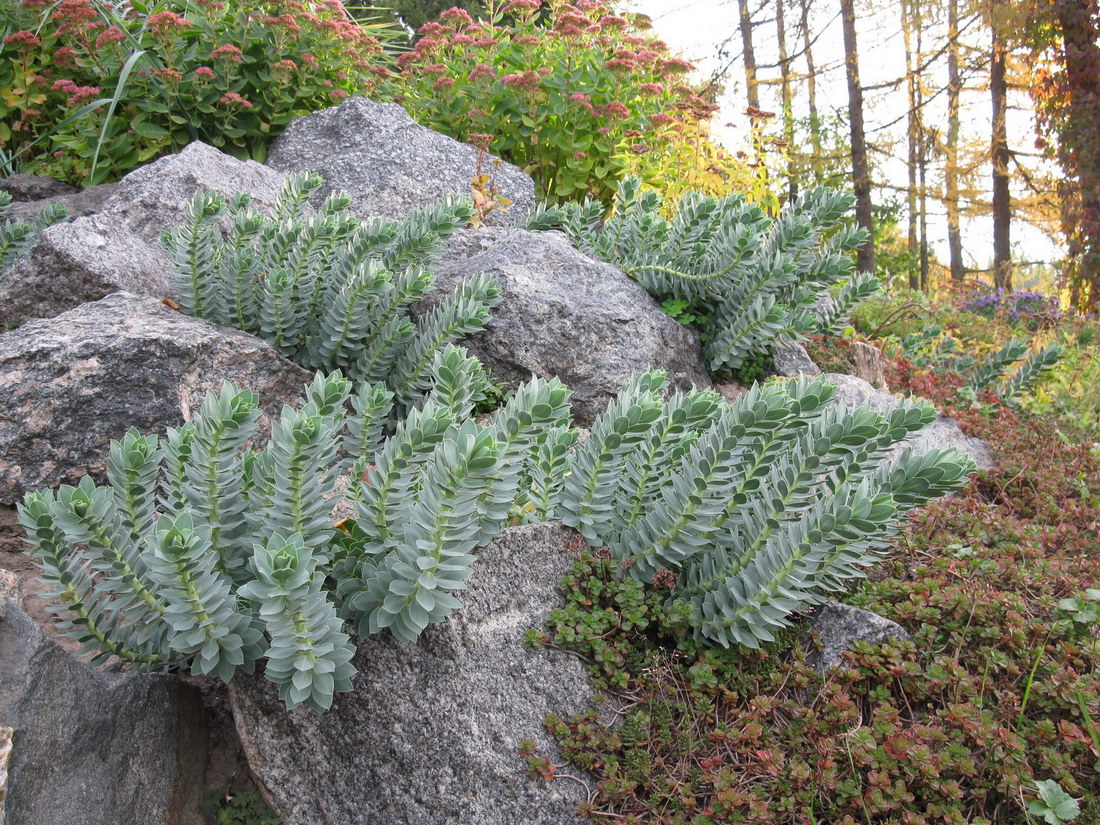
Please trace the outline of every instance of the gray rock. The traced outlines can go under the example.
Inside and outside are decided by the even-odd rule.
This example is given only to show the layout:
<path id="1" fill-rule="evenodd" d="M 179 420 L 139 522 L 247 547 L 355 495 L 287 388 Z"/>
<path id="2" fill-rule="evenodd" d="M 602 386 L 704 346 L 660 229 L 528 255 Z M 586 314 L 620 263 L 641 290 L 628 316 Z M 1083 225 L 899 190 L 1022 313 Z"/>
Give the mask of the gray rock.
<path id="1" fill-rule="evenodd" d="M 783 377 L 794 377 L 800 375 L 818 376 L 822 374 L 821 370 L 811 359 L 804 347 L 800 344 L 790 344 L 777 348 L 773 352 L 773 374 Z"/>
<path id="2" fill-rule="evenodd" d="M 612 265 L 591 260 L 573 248 L 562 233 L 493 228 L 460 233 L 452 238 L 435 270 L 436 288 L 412 308 L 413 315 L 424 314 L 468 276 L 485 272 L 501 285 L 502 297 L 485 329 L 467 339 L 465 343 L 497 379 L 514 385 L 535 377 L 557 376 L 573 390 L 573 413 L 578 424 L 588 427 L 632 374 L 653 366 L 666 369 L 672 384 L 681 389 L 710 386 L 697 335 L 662 312 L 645 290 Z"/>
<path id="3" fill-rule="evenodd" d="M 5 816 L 4 811 L 4 799 L 7 793 L 9 764 L 13 745 L 14 729 L 6 727 L 0 727 L 0 825 L 4 825 Z"/>
<path id="4" fill-rule="evenodd" d="M 0 570 L 0 727 L 14 730 L 1 818 L 12 825 L 105 825 L 109 823 L 141 823 L 145 825 L 202 825 L 199 809 L 205 762 L 206 730 L 198 692 L 174 678 L 133 673 L 110 674 L 88 667 L 45 637 L 36 623 L 20 608 L 15 574 Z"/>
<path id="5" fill-rule="evenodd" d="M 808 662 L 824 675 L 830 670 L 843 664 L 842 653 L 850 648 L 856 642 L 865 642 L 869 644 L 883 644 L 891 640 L 909 640 L 910 636 L 900 625 L 875 613 L 829 600 L 817 608 L 812 615 L 809 633 L 816 637 L 820 649 L 811 649 L 807 657 Z"/>
<path id="6" fill-rule="evenodd" d="M 92 215 L 101 211 L 109 198 L 117 191 L 119 184 L 109 183 L 89 187 L 72 193 L 56 195 L 44 199 L 15 202 L 10 205 L 4 217 L 9 219 L 33 222 L 48 205 L 59 204 L 65 208 L 67 221 Z"/>
<path id="7" fill-rule="evenodd" d="M 955 420 L 941 414 L 937 419 L 897 448 L 895 454 L 906 447 L 911 447 L 920 452 L 936 449 L 956 448 L 972 458 L 979 469 L 990 469 L 994 467 L 993 455 L 987 444 L 980 439 L 969 437 L 964 434 Z M 881 390 L 876 389 L 863 379 L 845 374 L 829 373 L 824 376 L 837 387 L 837 398 L 851 407 L 870 407 L 881 412 L 892 410 L 902 403 L 902 399 Z"/>
<path id="8" fill-rule="evenodd" d="M 314 198 L 321 199 L 333 191 L 343 191 L 352 198 L 350 211 L 362 218 L 377 216 L 399 219 L 452 193 L 470 197 L 472 180 L 478 172 L 478 149 L 418 125 L 398 103 L 376 103 L 364 98 L 350 98 L 337 107 L 325 109 L 294 121 L 271 145 L 266 163 L 285 172 L 317 171 L 326 183 Z M 481 172 L 488 174 L 499 191 L 513 202 L 506 212 L 495 210 L 489 215 L 488 224 L 513 225 L 535 207 L 534 181 L 519 168 L 487 154 L 481 164 Z"/>
<path id="9" fill-rule="evenodd" d="M 195 191 L 202 188 L 229 194 L 248 192 L 260 207 L 273 205 L 282 187 L 283 175 L 252 161 L 239 161 L 203 143 L 193 143 L 178 154 L 167 156 L 129 173 L 95 215 L 47 228 L 28 252 L 6 273 L 0 274 L 0 326 L 19 324 L 33 318 L 47 318 L 120 290 L 161 298 L 176 295 L 172 265 L 158 238 L 163 230 L 180 226 Z"/>
<path id="10" fill-rule="evenodd" d="M 580 825 L 575 805 L 585 796 L 578 782 L 529 780 L 517 746 L 527 738 L 537 743 L 538 752 L 560 762 L 560 754 L 542 727 L 550 712 L 565 718 L 588 709 L 594 694 L 584 666 L 578 659 L 549 648 L 532 649 L 523 642 L 526 630 L 541 627 L 548 612 L 562 605 L 559 584 L 574 559 L 561 548 L 570 532 L 555 524 L 537 524 L 508 529 L 479 553 L 476 571 L 462 597 L 466 607 L 438 625 L 429 627 L 415 645 L 401 645 L 387 635 L 362 640 L 356 658 L 355 691 L 339 695 L 330 711 L 322 715 L 303 709 L 286 712 L 272 685 L 259 676 L 234 678 L 230 688 L 238 730 L 253 774 L 285 825 L 520 825 Z"/>
<path id="11" fill-rule="evenodd" d="M 0 502 L 13 503 L 29 490 L 64 483 L 75 483 L 86 473 L 102 478 L 110 439 L 121 437 L 131 426 L 146 434 L 182 423 L 201 403 L 208 389 L 219 389 L 224 379 L 259 393 L 265 410 L 277 413 L 282 404 L 300 395 L 311 374 L 287 361 L 266 343 L 250 335 L 186 316 L 153 299 L 118 293 L 47 320 L 34 321 L 0 336 Z"/>
<path id="12" fill-rule="evenodd" d="M 738 399 L 750 391 L 750 387 L 732 378 L 719 382 L 715 383 L 714 388 L 722 397 L 725 401 L 731 404 L 735 403 Z"/>
<path id="13" fill-rule="evenodd" d="M 837 305 L 835 299 L 826 292 L 820 295 L 816 300 L 812 308 L 814 315 L 819 322 L 824 321 L 835 311 Z"/>
<path id="14" fill-rule="evenodd" d="M 881 349 L 869 343 L 858 341 L 853 341 L 850 346 L 850 356 L 853 375 L 866 381 L 877 389 L 886 389 L 886 382 Z"/>
<path id="15" fill-rule="evenodd" d="M 76 187 L 64 182 L 45 176 L 26 174 L 18 174 L 0 178 L 0 190 L 11 195 L 14 202 L 23 202 L 40 200 L 57 196 L 73 194 L 79 191 Z"/>

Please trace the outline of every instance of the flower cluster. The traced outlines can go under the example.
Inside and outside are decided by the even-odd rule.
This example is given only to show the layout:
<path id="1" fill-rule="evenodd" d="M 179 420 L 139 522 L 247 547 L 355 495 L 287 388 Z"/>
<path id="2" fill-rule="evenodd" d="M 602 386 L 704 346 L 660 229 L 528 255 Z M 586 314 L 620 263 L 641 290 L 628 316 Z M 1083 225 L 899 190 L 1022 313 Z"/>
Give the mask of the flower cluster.
<path id="1" fill-rule="evenodd" d="M 398 59 L 404 95 L 415 117 L 427 126 L 464 140 L 469 134 L 493 133 L 495 152 L 530 172 L 547 198 L 558 201 L 592 196 L 608 202 L 631 159 L 677 140 L 683 131 L 708 118 L 713 110 L 680 77 L 692 64 L 669 54 L 667 45 L 646 33 L 642 16 L 616 13 L 608 3 L 591 0 L 552 4 L 547 17 L 539 0 L 511 0 L 489 21 L 475 21 L 463 9 L 452 9 L 420 28 L 417 45 Z"/>
<path id="2" fill-rule="evenodd" d="M 51 86 L 51 91 L 61 92 L 68 97 L 68 105 L 73 106 L 78 106 L 86 102 L 95 98 L 103 92 L 102 88 L 97 86 L 79 86 L 71 80 L 67 79 L 60 79 Z"/>
<path id="3" fill-rule="evenodd" d="M 33 48 L 41 45 L 41 40 L 31 32 L 25 30 L 16 32 L 4 38 L 2 42 L 6 45 L 25 48 Z"/>
<path id="4" fill-rule="evenodd" d="M 164 36 L 169 35 L 177 31 L 189 28 L 191 25 L 189 21 L 173 11 L 163 11 L 151 15 L 148 19 L 148 25 L 150 30 L 156 35 Z"/>
<path id="5" fill-rule="evenodd" d="M 1020 323 L 1031 329 L 1058 321 L 1061 316 L 1061 308 L 1060 299 L 1056 296 L 1049 296 L 1037 291 L 1018 290 L 1009 292 L 1002 287 L 995 288 L 983 287 L 973 292 L 964 299 L 960 306 L 962 310 L 974 313 L 989 318 L 998 317 L 1013 323 Z"/>

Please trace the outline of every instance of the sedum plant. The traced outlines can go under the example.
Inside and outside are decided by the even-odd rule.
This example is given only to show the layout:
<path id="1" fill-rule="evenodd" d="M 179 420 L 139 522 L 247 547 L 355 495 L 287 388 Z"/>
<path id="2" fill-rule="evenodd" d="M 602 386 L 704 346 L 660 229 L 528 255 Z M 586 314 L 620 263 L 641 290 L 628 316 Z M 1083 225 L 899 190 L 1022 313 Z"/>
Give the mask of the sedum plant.
<path id="1" fill-rule="evenodd" d="M 878 289 L 878 281 L 869 273 L 855 273 L 851 253 L 867 239 L 863 230 L 846 223 L 854 201 L 851 195 L 822 188 L 807 190 L 774 221 L 739 194 L 716 199 L 693 192 L 681 197 L 671 219 L 664 216 L 664 204 L 658 192 L 643 189 L 639 180 L 631 176 L 620 184 L 611 216 L 605 219 L 605 207 L 597 201 L 543 207 L 530 216 L 527 226 L 534 229 L 561 228 L 579 250 L 592 257 L 614 264 L 647 289 L 659 301 L 678 301 L 701 325 L 705 354 L 712 372 L 738 369 L 751 355 L 764 352 L 813 332 L 823 332 L 842 327 L 852 306 Z M 815 303 L 834 287 L 838 294 L 815 314 Z"/>
<path id="2" fill-rule="evenodd" d="M 693 65 L 670 54 L 668 46 L 649 31 L 648 19 L 601 0 L 564 1 L 514 0 L 492 4 L 477 21 L 463 8 L 451 8 L 420 28 L 415 46 L 397 58 L 399 99 L 420 124 L 467 142 L 491 141 L 493 153 L 530 173 L 543 200 L 562 202 L 590 196 L 607 204 L 632 160 L 644 168 L 647 157 L 685 144 L 684 131 L 698 128 L 714 111 L 685 80 Z"/>
<path id="3" fill-rule="evenodd" d="M 379 219 L 363 223 L 345 211 L 349 199 L 334 193 L 311 215 L 305 204 L 323 181 L 314 174 L 289 177 L 271 218 L 251 208 L 247 195 L 228 199 L 207 190 L 195 194 L 184 225 L 162 235 L 175 266 L 182 311 L 261 336 L 295 362 L 312 369 L 340 370 L 356 381 L 383 382 L 393 391 L 397 410 L 415 402 L 429 385 L 429 369 L 441 347 L 481 328 L 499 297 L 499 287 L 486 277 L 471 277 L 429 314 L 415 323 L 407 315 L 408 306 L 430 288 L 433 279 L 424 269 L 445 239 L 470 220 L 473 211 L 469 203 L 454 198 L 413 214 L 403 223 Z"/>
<path id="4" fill-rule="evenodd" d="M 25 171 L 46 174 L 86 186 L 116 179 L 146 162 L 201 140 L 239 158 L 265 159 L 268 144 L 295 118 L 335 104 L 351 95 L 385 96 L 391 85 L 385 48 L 401 34 L 395 25 L 354 21 L 338 0 L 306 3 L 299 0 L 243 0 L 221 3 L 204 0 L 110 3 L 99 0 L 14 0 L 0 4 L 0 137 L 0 144 Z"/>
<path id="5" fill-rule="evenodd" d="M 556 506 L 559 519 L 578 530 L 591 547 L 607 546 L 631 578 L 670 589 L 666 608 L 699 639 L 718 644 L 757 647 L 789 623 L 790 614 L 819 603 L 876 561 L 876 551 L 899 527 L 906 512 L 962 486 L 974 463 L 956 450 L 936 450 L 918 456 L 908 449 L 884 461 L 899 443 L 936 418 L 928 405 L 904 405 L 888 414 L 831 403 L 836 390 L 822 379 L 757 386 L 731 405 L 709 390 L 680 393 L 662 401 L 666 378 L 660 371 L 638 375 L 594 423 L 590 436 L 577 451 Z"/>
<path id="6" fill-rule="evenodd" d="M 0 226 L 0 274 L 6 272 L 24 252 L 30 248 L 44 229 L 53 224 L 63 221 L 67 216 L 65 208 L 60 204 L 54 203 L 46 205 L 33 222 L 18 220 L 4 220 L 12 199 L 9 193 L 0 191 Z"/>
<path id="7" fill-rule="evenodd" d="M 220 393 L 209 393 L 195 418 L 157 438 L 132 431 L 111 445 L 106 486 L 85 477 L 78 485 L 28 494 L 18 511 L 60 622 L 96 661 L 146 670 L 180 668 L 230 681 L 239 669 L 251 673 L 261 658 L 287 707 L 329 708 L 336 693 L 350 689 L 354 648 L 343 622 L 351 619 L 363 635 L 388 627 L 402 641 L 414 641 L 423 629 L 462 605 L 455 596 L 472 572 L 475 550 L 492 539 L 506 521 L 545 431 L 563 427 L 568 415 L 568 390 L 557 381 L 528 383 L 483 426 L 466 419 L 486 382 L 479 364 L 456 347 L 447 347 L 434 358 L 432 390 L 386 440 L 381 425 L 392 401 L 393 391 L 380 383 L 353 386 L 340 372 L 315 377 L 300 408 L 284 407 L 263 450 L 251 446 L 259 416 L 256 395 L 225 383 Z M 334 526 L 329 514 L 341 489 L 355 513 Z M 363 448 L 364 454 L 347 456 L 343 446 Z"/>

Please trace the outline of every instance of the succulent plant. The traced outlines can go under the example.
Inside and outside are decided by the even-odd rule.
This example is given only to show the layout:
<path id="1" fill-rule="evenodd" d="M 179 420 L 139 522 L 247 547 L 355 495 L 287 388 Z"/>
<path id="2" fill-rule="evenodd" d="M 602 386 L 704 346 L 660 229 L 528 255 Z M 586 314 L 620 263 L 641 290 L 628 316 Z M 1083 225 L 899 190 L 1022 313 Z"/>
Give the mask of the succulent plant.
<path id="1" fill-rule="evenodd" d="M 737 194 L 718 199 L 690 192 L 677 203 L 672 219 L 664 217 L 665 206 L 658 192 L 643 189 L 638 178 L 626 178 L 619 187 L 611 216 L 605 219 L 605 207 L 597 201 L 542 207 L 529 217 L 528 226 L 535 229 L 561 228 L 581 252 L 615 265 L 646 288 L 660 302 L 676 302 L 681 312 L 700 321 L 705 354 L 712 371 L 736 370 L 751 356 L 798 339 L 808 333 L 834 330 L 842 326 L 853 305 L 877 291 L 879 283 L 870 273 L 855 273 L 851 253 L 867 239 L 864 231 L 846 222 L 855 200 L 848 194 L 822 188 L 806 190 L 773 221 L 758 207 Z M 830 290 L 839 286 L 837 294 L 824 301 Z"/>

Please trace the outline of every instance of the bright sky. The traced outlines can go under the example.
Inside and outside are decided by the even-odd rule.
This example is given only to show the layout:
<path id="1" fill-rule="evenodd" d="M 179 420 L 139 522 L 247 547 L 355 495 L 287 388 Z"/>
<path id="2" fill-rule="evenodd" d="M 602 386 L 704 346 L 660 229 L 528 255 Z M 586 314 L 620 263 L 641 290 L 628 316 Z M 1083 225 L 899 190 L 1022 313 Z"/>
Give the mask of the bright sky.
<path id="1" fill-rule="evenodd" d="M 699 78 L 709 77 L 716 68 L 731 63 L 721 110 L 714 120 L 716 134 L 729 148 L 743 148 L 746 131 L 744 79 L 736 0 L 629 0 L 627 8 L 650 15 L 658 35 L 699 67 Z M 859 43 L 861 79 L 865 87 L 904 76 L 904 48 L 898 18 L 901 13 L 897 2 L 871 13 L 857 0 L 857 38 Z M 823 114 L 830 109 L 843 109 L 846 123 L 847 97 L 838 0 L 816 0 L 810 26 L 813 34 L 821 33 L 813 48 L 815 63 L 823 73 L 818 80 L 818 108 Z M 869 141 L 881 143 L 891 156 L 905 157 L 906 91 L 904 82 L 896 87 L 865 94 L 865 117 Z M 1058 247 L 1043 231 L 1017 220 L 1012 225 L 1014 256 L 1019 261 L 1051 261 L 1061 255 Z M 989 218 L 969 218 L 963 223 L 964 247 L 968 267 L 988 267 L 992 254 L 992 230 Z M 979 139 L 988 139 L 991 104 L 987 92 L 963 93 L 961 117 L 964 131 Z M 1008 127 L 1010 146 L 1030 150 L 1035 137 L 1026 95 L 1021 94 L 1016 108 L 1010 108 Z M 773 15 L 767 13 L 754 16 L 758 24 L 754 34 L 758 64 L 775 64 L 778 58 Z M 947 262 L 946 220 L 938 203 L 929 202 L 929 241 L 939 260 Z M 908 183 L 905 163 L 880 154 L 877 159 L 879 177 L 900 188 Z M 942 94 L 926 108 L 926 125 L 946 129 L 946 102 Z M 788 53 L 800 52 L 801 45 L 797 30 L 798 12 L 787 3 Z M 767 110 L 779 111 L 779 91 L 765 86 L 760 90 Z M 930 86 L 946 86 L 946 59 L 939 60 Z M 806 115 L 804 95 L 795 97 L 796 115 Z M 929 169 L 931 186 L 941 162 L 933 161 Z M 760 78 L 778 77 L 776 69 L 761 69 Z M 792 65 L 796 72 L 806 71 L 801 58 Z M 724 59 L 718 60 L 719 47 L 725 42 Z M 980 185 L 989 186 L 987 169 Z M 976 85 L 982 85 L 982 70 L 978 70 Z M 757 9 L 761 0 L 750 0 L 750 6 Z"/>

